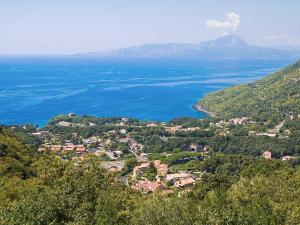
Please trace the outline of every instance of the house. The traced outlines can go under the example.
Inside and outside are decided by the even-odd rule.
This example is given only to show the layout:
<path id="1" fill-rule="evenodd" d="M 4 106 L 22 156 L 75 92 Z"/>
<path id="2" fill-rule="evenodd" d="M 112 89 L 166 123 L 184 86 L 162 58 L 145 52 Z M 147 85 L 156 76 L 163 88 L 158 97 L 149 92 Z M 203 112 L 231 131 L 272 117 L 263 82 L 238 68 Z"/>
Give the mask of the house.
<path id="1" fill-rule="evenodd" d="M 149 191 L 154 192 L 160 190 L 162 190 L 164 187 L 162 183 L 160 182 L 149 182 L 146 187 Z"/>
<path id="2" fill-rule="evenodd" d="M 187 178 L 179 180 L 175 182 L 175 186 L 178 188 L 182 188 L 191 187 L 195 184 L 195 180 L 194 179 L 190 177 L 191 178 Z"/>
<path id="3" fill-rule="evenodd" d="M 120 157 L 124 154 L 123 153 L 122 151 L 115 150 L 117 151 L 112 151 L 113 155 L 116 157 Z"/>
<path id="4" fill-rule="evenodd" d="M 74 151 L 76 147 L 74 144 L 70 143 L 68 144 L 63 147 L 63 151 Z"/>
<path id="5" fill-rule="evenodd" d="M 148 181 L 140 181 L 131 186 L 131 189 L 135 191 L 141 191 L 145 193 L 154 192 L 165 189 L 164 188 L 164 186 L 161 182 L 157 182 L 153 181 L 154 182 Z"/>
<path id="6" fill-rule="evenodd" d="M 205 147 L 204 145 L 203 151 L 204 153 L 208 153 L 210 148 L 210 147 L 206 145 Z"/>
<path id="7" fill-rule="evenodd" d="M 126 129 L 122 129 L 118 131 L 122 134 L 126 134 L 127 132 L 127 130 Z"/>
<path id="8" fill-rule="evenodd" d="M 272 153 L 269 151 L 264 151 L 262 155 L 263 158 L 267 159 L 271 159 L 272 157 Z"/>
<path id="9" fill-rule="evenodd" d="M 50 147 L 50 151 L 59 152 L 62 148 L 62 146 L 60 145 L 51 145 Z"/>
<path id="10" fill-rule="evenodd" d="M 269 133 L 263 132 L 265 133 L 257 133 L 256 136 L 265 136 L 272 137 L 276 137 L 276 133 Z"/>
<path id="11" fill-rule="evenodd" d="M 191 144 L 190 146 L 190 150 L 193 151 L 198 151 L 198 145 L 195 144 Z"/>
<path id="12" fill-rule="evenodd" d="M 168 174 L 166 178 L 167 181 L 173 183 L 174 183 L 179 180 L 189 178 L 191 177 L 191 174 L 185 173 L 176 173 L 174 174 Z"/>
<path id="13" fill-rule="evenodd" d="M 134 167 L 133 172 L 133 177 L 137 177 L 142 175 L 149 167 L 150 165 L 150 163 L 143 163 L 139 166 Z"/>
<path id="14" fill-rule="evenodd" d="M 38 148 L 38 152 L 42 152 L 46 151 L 46 148 L 40 147 Z"/>
<path id="15" fill-rule="evenodd" d="M 86 147 L 85 149 L 84 145 L 76 145 L 76 153 L 78 154 L 82 154 L 86 152 Z"/>
<path id="16" fill-rule="evenodd" d="M 139 151 L 143 150 L 143 147 L 145 147 L 141 144 L 140 144 L 134 140 L 132 140 L 129 145 L 130 149 L 135 151 Z"/>
<path id="17" fill-rule="evenodd" d="M 72 124 L 70 122 L 61 121 L 57 124 L 60 126 L 65 127 L 70 127 Z"/>
<path id="18" fill-rule="evenodd" d="M 98 150 L 94 152 L 95 155 L 99 157 L 100 156 L 102 156 L 106 154 L 107 153 L 103 150 Z"/>
<path id="19" fill-rule="evenodd" d="M 166 164 L 160 164 L 157 168 L 157 174 L 158 176 L 163 177 L 167 176 L 168 170 L 168 165 Z"/>
<path id="20" fill-rule="evenodd" d="M 82 142 L 85 144 L 91 144 L 93 142 L 89 139 L 82 139 Z"/>
<path id="21" fill-rule="evenodd" d="M 150 123 L 145 126 L 147 127 L 157 127 L 158 125 L 154 123 Z"/>
<path id="22" fill-rule="evenodd" d="M 230 120 L 230 122 L 231 122 L 236 125 L 243 125 L 247 123 L 249 119 L 248 117 L 243 117 L 239 118 L 235 118 Z"/>
<path id="23" fill-rule="evenodd" d="M 282 161 L 286 161 L 291 160 L 295 157 L 290 156 L 286 155 L 288 156 L 283 156 L 282 159 Z"/>
<path id="24" fill-rule="evenodd" d="M 127 124 L 125 122 L 121 122 L 115 125 L 119 126 L 125 126 Z"/>
<path id="25" fill-rule="evenodd" d="M 125 165 L 126 164 L 122 161 L 104 161 L 101 163 L 101 167 L 110 171 L 116 171 L 116 170 L 120 171 L 124 169 Z"/>
<path id="26" fill-rule="evenodd" d="M 68 114 L 69 117 L 75 117 L 76 115 L 76 114 L 71 112 L 71 113 Z"/>
<path id="27" fill-rule="evenodd" d="M 140 155 L 140 159 L 143 161 L 148 161 L 149 159 L 149 155 L 146 153 L 141 153 Z"/>
<path id="28" fill-rule="evenodd" d="M 110 139 L 107 139 L 104 144 L 107 146 L 108 146 L 113 143 L 112 142 Z"/>
<path id="29" fill-rule="evenodd" d="M 161 164 L 161 160 L 154 160 L 153 163 L 154 167 L 156 168 Z"/>
<path id="30" fill-rule="evenodd" d="M 126 138 L 122 138 L 118 139 L 119 143 L 127 143 L 131 140 L 127 137 Z"/>
<path id="31" fill-rule="evenodd" d="M 101 139 L 95 136 L 93 136 L 89 138 L 90 142 L 93 143 L 98 143 L 96 142 L 101 141 Z"/>
<path id="32" fill-rule="evenodd" d="M 155 169 L 156 167 L 157 173 L 157 174 L 159 177 L 163 177 L 167 176 L 168 170 L 168 165 L 166 164 L 162 164 L 160 160 L 156 160 L 153 162 Z"/>
<path id="33" fill-rule="evenodd" d="M 40 132 L 35 132 L 30 134 L 33 136 L 41 137 L 42 135 L 42 133 Z"/>
<path id="34" fill-rule="evenodd" d="M 173 127 L 165 127 L 165 131 L 170 133 L 173 134 L 174 134 L 181 129 L 181 126 L 177 126 Z"/>
<path id="35" fill-rule="evenodd" d="M 118 150 L 114 151 L 110 150 L 106 152 L 106 154 L 109 158 L 113 160 L 122 156 L 123 154 L 123 152 L 121 151 L 116 151 Z"/>

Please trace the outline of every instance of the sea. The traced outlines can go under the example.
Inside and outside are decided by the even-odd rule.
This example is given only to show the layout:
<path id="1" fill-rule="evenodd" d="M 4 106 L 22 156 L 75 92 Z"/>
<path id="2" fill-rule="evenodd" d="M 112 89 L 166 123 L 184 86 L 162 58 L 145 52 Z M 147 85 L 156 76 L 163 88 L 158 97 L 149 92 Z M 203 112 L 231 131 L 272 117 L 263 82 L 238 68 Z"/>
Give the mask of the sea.
<path id="1" fill-rule="evenodd" d="M 9 125 L 32 124 L 42 127 L 54 116 L 73 112 L 79 115 L 92 115 L 102 117 L 127 117 L 153 121 L 168 121 L 174 118 L 187 117 L 203 118 L 207 115 L 193 110 L 192 105 L 208 93 L 239 84 L 253 82 L 291 63 L 291 61 L 285 60 L 209 60 L 183 59 L 107 59 L 80 57 L 30 56 L 22 57 L 0 57 L 0 124 Z"/>

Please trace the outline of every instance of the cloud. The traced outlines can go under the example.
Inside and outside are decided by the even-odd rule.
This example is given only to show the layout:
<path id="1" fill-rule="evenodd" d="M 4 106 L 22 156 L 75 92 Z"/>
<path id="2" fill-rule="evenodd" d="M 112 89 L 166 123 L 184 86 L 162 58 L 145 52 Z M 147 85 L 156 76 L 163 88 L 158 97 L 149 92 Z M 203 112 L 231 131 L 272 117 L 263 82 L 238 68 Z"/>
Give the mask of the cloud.
<path id="1" fill-rule="evenodd" d="M 262 36 L 263 41 L 264 40 L 273 41 L 282 40 L 287 38 L 287 35 L 285 34 L 277 34 L 273 35 L 266 35 Z"/>
<path id="2" fill-rule="evenodd" d="M 224 35 L 235 31 L 238 27 L 240 24 L 240 16 L 237 14 L 233 12 L 227 12 L 226 15 L 226 20 L 224 21 L 214 20 L 210 20 L 206 21 L 206 27 L 209 28 L 217 29 L 220 33 Z"/>

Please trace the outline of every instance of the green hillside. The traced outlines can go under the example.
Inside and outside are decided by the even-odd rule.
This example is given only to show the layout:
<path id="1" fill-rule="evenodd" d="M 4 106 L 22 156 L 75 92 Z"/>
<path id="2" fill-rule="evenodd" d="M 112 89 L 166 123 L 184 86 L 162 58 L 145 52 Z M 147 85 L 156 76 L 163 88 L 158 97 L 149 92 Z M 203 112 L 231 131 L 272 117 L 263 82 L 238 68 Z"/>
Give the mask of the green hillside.
<path id="1" fill-rule="evenodd" d="M 0 127 L 0 182 L 1 182 L 1 178 L 6 177 L 14 177 L 27 178 L 32 175 L 32 171 L 30 166 L 35 158 L 36 151 L 30 146 L 26 145 L 21 142 L 15 137 L 11 135 L 4 132 L 2 127 Z M 1 188 L 1 183 L 0 185 Z"/>
<path id="2" fill-rule="evenodd" d="M 204 109 L 215 113 L 219 117 L 228 119 L 231 118 L 245 116 L 251 117 L 259 121 L 272 121 L 277 122 L 291 114 L 297 115 L 300 114 L 300 61 L 253 83 L 231 87 L 217 92 L 211 93 L 206 96 L 196 104 Z"/>

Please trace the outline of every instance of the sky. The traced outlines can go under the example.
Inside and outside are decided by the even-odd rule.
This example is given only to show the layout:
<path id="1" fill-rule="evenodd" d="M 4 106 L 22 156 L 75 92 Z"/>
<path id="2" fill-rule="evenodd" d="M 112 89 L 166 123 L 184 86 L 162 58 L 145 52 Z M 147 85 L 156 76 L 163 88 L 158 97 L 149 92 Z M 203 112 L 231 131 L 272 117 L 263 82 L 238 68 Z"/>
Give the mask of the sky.
<path id="1" fill-rule="evenodd" d="M 264 46 L 300 46 L 300 0 L 253 0 L 249 1 L 235 0 L 0 0 L 0 55 L 9 54 L 68 54 L 101 51 L 139 45 L 149 43 L 197 43 L 203 41 L 215 39 L 230 33 L 238 35 L 250 44 Z"/>

